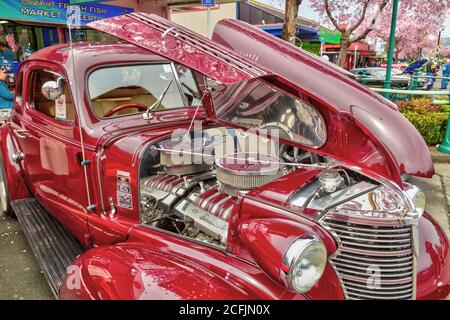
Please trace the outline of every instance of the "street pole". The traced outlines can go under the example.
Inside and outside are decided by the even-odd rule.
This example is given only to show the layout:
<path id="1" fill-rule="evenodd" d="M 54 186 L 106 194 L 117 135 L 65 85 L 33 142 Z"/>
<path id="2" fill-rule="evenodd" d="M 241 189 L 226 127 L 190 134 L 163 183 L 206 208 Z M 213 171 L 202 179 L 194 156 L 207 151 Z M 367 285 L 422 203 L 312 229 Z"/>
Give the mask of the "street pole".
<path id="1" fill-rule="evenodd" d="M 439 146 L 438 150 L 443 153 L 445 153 L 450 154 L 450 114 L 449 114 L 446 131 L 443 141 Z M 449 101 L 450 99 L 450 94 L 449 96 Z"/>
<path id="2" fill-rule="evenodd" d="M 440 46 L 441 36 L 442 31 L 446 30 L 445 29 L 441 29 L 439 32 L 438 36 L 438 40 L 437 44 L 438 48 Z"/>
<path id="3" fill-rule="evenodd" d="M 441 29 L 439 32 L 438 36 L 437 49 L 437 56 L 439 59 L 439 51 L 440 47 L 441 35 L 442 31 L 446 30 L 445 29 Z"/>
<path id="4" fill-rule="evenodd" d="M 355 44 L 354 55 L 354 64 L 353 68 L 355 69 L 356 68 L 357 58 L 357 54 L 358 46 L 359 45 Z"/>
<path id="5" fill-rule="evenodd" d="M 446 132 L 445 133 L 444 138 L 441 144 L 439 145 L 438 150 L 439 151 L 443 153 L 450 154 L 450 112 L 449 114 L 447 124 Z M 450 104 L 450 89 L 448 93 L 449 94 L 448 98 Z"/>
<path id="6" fill-rule="evenodd" d="M 388 57 L 386 75 L 384 86 L 385 89 L 390 89 L 391 87 L 391 78 L 393 59 L 395 40 L 396 26 L 397 20 L 398 8 L 399 0 L 394 0 L 393 3 L 392 17 L 390 34 L 389 45 Z M 390 94 L 388 93 L 384 93 L 385 98 L 389 98 Z"/>
<path id="7" fill-rule="evenodd" d="M 208 38 L 211 38 L 211 15 L 210 6 L 208 6 L 207 9 L 207 26 Z"/>

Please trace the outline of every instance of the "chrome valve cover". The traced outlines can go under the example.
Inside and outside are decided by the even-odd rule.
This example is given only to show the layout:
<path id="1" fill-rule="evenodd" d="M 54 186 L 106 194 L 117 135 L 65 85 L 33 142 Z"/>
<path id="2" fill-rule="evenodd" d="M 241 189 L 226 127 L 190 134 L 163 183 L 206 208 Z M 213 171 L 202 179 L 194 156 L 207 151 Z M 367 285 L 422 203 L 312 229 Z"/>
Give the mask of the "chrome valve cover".
<path id="1" fill-rule="evenodd" d="M 187 224 L 193 224 L 193 227 L 205 233 L 208 237 L 203 236 L 200 234 L 195 237 L 209 241 L 210 238 L 223 244 L 226 242 L 228 229 L 228 220 L 235 202 L 234 198 L 220 192 L 218 183 L 213 172 L 206 172 L 198 174 L 180 177 L 171 175 L 163 174 L 155 175 L 143 180 L 141 184 L 141 204 L 142 212 L 141 219 L 144 224 L 151 224 L 165 215 L 169 215 L 173 213 L 180 218 Z"/>

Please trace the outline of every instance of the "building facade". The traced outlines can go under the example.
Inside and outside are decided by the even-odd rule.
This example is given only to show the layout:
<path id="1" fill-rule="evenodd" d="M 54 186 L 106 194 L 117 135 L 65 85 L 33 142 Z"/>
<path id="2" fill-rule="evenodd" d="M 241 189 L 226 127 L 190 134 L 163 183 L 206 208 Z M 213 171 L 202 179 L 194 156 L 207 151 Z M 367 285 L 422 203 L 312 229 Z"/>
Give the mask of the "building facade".
<path id="1" fill-rule="evenodd" d="M 204 35 L 207 35 L 207 11 L 205 7 L 201 7 L 200 1 L 178 0 L 130 0 L 96 1 L 80 4 L 79 22 L 81 23 L 81 29 L 73 30 L 70 36 L 67 24 L 67 11 L 70 5 L 70 0 L 0 0 L 0 41 L 8 43 L 9 47 L 16 48 L 12 53 L 16 70 L 20 61 L 33 52 L 52 45 L 69 42 L 71 36 L 74 42 L 83 41 L 105 41 L 111 38 L 98 32 L 84 27 L 89 22 L 132 12 L 143 12 L 156 14 L 174 21 Z M 236 18 L 236 0 L 217 0 L 217 4 L 211 8 L 210 20 L 212 29 L 216 22 L 224 18 Z"/>

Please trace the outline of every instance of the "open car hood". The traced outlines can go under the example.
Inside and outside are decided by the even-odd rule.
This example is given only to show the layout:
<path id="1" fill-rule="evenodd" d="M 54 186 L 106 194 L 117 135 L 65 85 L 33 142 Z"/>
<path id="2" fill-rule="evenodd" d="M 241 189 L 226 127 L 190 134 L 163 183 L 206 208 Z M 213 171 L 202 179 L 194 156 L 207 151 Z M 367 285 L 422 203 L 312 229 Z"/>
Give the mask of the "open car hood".
<path id="1" fill-rule="evenodd" d="M 222 20 L 215 26 L 213 41 L 158 16 L 142 13 L 134 13 L 94 22 L 89 24 L 91 28 L 107 33 L 161 56 L 186 66 L 222 83 L 229 85 L 258 78 L 273 79 L 280 85 L 284 83 L 294 88 L 327 106 L 335 115 L 333 124 L 328 124 L 328 141 L 321 147 L 316 150 L 319 154 L 331 156 L 346 163 L 389 179 L 402 187 L 401 173 L 422 176 L 430 176 L 435 172 L 428 149 L 423 140 L 414 127 L 401 115 L 393 104 L 354 81 L 338 67 L 303 51 L 248 24 L 234 20 Z M 364 141 L 352 141 L 352 132 L 346 133 L 346 125 L 359 128 L 363 133 Z M 350 148 L 334 143 L 332 141 L 346 143 Z M 340 128 L 332 126 L 337 123 Z"/>
<path id="2" fill-rule="evenodd" d="M 426 177 L 431 177 L 434 173 L 434 167 L 428 147 L 419 133 L 405 117 L 400 113 L 395 105 L 370 89 L 351 79 L 336 66 L 331 65 L 319 57 L 311 54 L 280 39 L 272 36 L 253 26 L 241 21 L 229 19 L 223 19 L 216 24 L 212 38 L 216 42 L 238 52 L 243 56 L 251 57 L 257 64 L 288 82 L 295 85 L 299 92 L 307 95 L 332 109 L 348 125 L 354 124 L 364 132 L 369 139 L 373 142 L 380 154 L 387 161 L 364 161 L 371 156 L 368 151 L 365 156 L 361 154 L 350 154 L 342 147 L 330 147 L 332 140 L 340 138 L 334 134 L 335 130 L 328 125 L 328 142 L 318 151 L 326 149 L 328 154 L 349 160 L 364 169 L 369 169 L 389 178 L 401 186 L 402 182 L 399 175 L 404 174 Z M 351 132 L 348 144 L 358 145 L 359 141 L 352 140 Z"/>
<path id="3" fill-rule="evenodd" d="M 268 72 L 248 62 L 237 54 L 226 48 L 216 44 L 210 40 L 181 26 L 156 15 L 144 13 L 131 13 L 90 23 L 88 26 L 92 28 L 114 36 L 166 58 L 177 62 L 225 84 L 232 84 L 262 76 L 268 75 Z"/>

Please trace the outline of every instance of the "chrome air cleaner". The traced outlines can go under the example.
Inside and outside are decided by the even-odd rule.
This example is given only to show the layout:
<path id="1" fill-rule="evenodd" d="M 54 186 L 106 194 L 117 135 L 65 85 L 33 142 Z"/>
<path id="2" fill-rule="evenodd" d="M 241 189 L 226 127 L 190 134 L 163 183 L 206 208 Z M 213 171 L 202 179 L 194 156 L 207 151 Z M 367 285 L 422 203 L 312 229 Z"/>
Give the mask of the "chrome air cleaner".
<path id="1" fill-rule="evenodd" d="M 233 195 L 242 190 L 247 191 L 261 186 L 273 180 L 282 175 L 282 166 L 279 159 L 269 155 L 253 153 L 247 153 L 243 152 L 228 155 L 216 161 L 216 169 L 217 179 L 221 182 L 223 192 Z"/>

